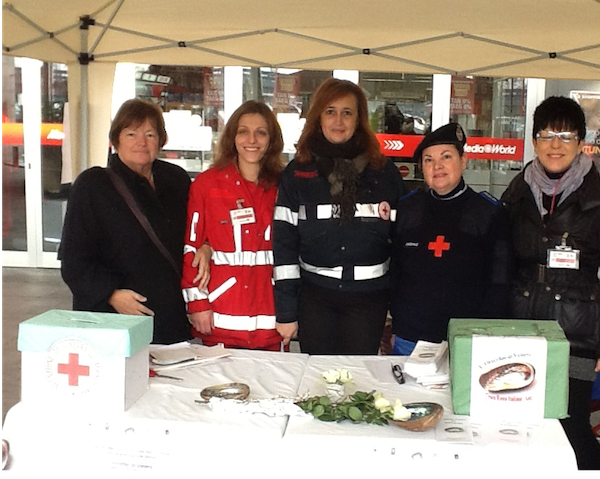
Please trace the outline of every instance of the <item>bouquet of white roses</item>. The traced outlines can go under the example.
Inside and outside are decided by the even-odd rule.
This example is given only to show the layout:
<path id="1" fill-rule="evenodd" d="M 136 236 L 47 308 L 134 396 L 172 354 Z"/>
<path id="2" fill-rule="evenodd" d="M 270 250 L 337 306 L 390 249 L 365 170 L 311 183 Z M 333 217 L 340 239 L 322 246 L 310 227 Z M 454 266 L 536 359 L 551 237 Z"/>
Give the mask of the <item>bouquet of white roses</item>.
<path id="1" fill-rule="evenodd" d="M 397 421 L 405 421 L 411 418 L 411 414 L 398 398 L 393 405 L 381 393 L 373 391 L 367 392 L 358 391 L 346 398 L 343 392 L 344 386 L 353 381 L 351 373 L 345 369 L 330 369 L 321 374 L 327 384 L 327 395 L 310 397 L 297 403 L 304 411 L 323 421 L 341 421 L 348 419 L 356 423 L 364 422 L 376 424 L 387 424 L 388 420 Z M 330 390 L 330 386 L 338 386 L 341 390 L 339 395 Z"/>
<path id="2" fill-rule="evenodd" d="M 349 371 L 345 369 L 331 369 L 322 373 L 322 376 L 328 384 L 345 384 L 353 381 L 353 377 Z"/>
<path id="3" fill-rule="evenodd" d="M 411 418 L 411 414 L 398 398 L 393 405 L 380 393 L 358 391 L 343 401 L 337 403 L 333 403 L 328 396 L 322 396 L 310 397 L 297 403 L 304 411 L 310 413 L 316 418 L 323 421 L 335 421 L 340 422 L 347 419 L 357 423 L 363 422 L 380 425 L 387 424 L 389 420 L 398 421 L 405 421 Z"/>

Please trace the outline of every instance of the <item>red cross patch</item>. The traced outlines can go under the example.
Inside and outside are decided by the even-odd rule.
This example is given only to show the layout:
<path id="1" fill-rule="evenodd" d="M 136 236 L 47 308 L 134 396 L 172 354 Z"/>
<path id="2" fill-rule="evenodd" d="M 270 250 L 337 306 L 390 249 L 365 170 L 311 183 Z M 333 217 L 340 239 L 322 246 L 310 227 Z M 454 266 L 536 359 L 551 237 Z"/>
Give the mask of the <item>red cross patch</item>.
<path id="1" fill-rule="evenodd" d="M 391 209 L 390 204 L 386 201 L 384 201 L 378 204 L 378 211 L 379 215 L 384 221 L 388 221 L 390 219 Z"/>
<path id="2" fill-rule="evenodd" d="M 450 243 L 445 241 L 445 236 L 441 235 L 438 235 L 435 241 L 428 243 L 428 249 L 434 251 L 434 256 L 440 258 L 438 257 L 442 257 L 443 251 L 448 251 L 450 248 Z"/>

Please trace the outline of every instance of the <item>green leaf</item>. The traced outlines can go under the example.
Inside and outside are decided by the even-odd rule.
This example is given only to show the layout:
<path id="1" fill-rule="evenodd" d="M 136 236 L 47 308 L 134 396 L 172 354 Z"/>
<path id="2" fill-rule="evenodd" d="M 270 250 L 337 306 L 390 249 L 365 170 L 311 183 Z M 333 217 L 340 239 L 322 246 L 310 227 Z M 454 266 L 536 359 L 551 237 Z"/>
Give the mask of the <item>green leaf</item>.
<path id="1" fill-rule="evenodd" d="M 337 420 L 330 414 L 323 414 L 317 419 L 320 419 L 322 421 L 331 422 Z"/>
<path id="2" fill-rule="evenodd" d="M 324 406 L 320 404 L 316 406 L 315 406 L 312 412 L 313 416 L 317 418 L 319 418 L 324 414 L 325 410 Z"/>
<path id="3" fill-rule="evenodd" d="M 353 406 L 349 408 L 348 413 L 349 417 L 354 421 L 361 421 L 363 417 L 363 413 L 361 411 L 358 407 Z"/>

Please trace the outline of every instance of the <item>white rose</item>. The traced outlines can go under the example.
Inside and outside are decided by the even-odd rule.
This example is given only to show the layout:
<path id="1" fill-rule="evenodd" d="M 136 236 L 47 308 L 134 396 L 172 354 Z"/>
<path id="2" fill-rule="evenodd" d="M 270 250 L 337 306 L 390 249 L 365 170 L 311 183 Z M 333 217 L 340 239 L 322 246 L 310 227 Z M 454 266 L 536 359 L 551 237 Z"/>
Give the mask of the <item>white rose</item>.
<path id="1" fill-rule="evenodd" d="M 393 420 L 398 421 L 405 421 L 409 419 L 410 419 L 411 415 L 410 411 L 405 407 L 403 406 L 401 401 L 397 399 L 393 408 Z"/>
<path id="2" fill-rule="evenodd" d="M 327 383 L 333 383 L 337 382 L 340 378 L 340 375 L 339 370 L 335 370 L 331 369 L 333 370 L 328 370 L 322 373 L 323 378 L 324 378 Z"/>
<path id="3" fill-rule="evenodd" d="M 382 412 L 386 412 L 390 410 L 391 408 L 391 404 L 385 397 L 384 398 L 382 393 L 375 393 L 374 396 L 374 405 L 378 410 Z"/>
<path id="4" fill-rule="evenodd" d="M 349 382 L 353 380 L 353 378 L 351 374 L 348 370 L 344 369 L 340 369 L 342 370 L 338 370 L 339 374 L 340 375 L 339 380 L 341 383 L 345 383 Z"/>

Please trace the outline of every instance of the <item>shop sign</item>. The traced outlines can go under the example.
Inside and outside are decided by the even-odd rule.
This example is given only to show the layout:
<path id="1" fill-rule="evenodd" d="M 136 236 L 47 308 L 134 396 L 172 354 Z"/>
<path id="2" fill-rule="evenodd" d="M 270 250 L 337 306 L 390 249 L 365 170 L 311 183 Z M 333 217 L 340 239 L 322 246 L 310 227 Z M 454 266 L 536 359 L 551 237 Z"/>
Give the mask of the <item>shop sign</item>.
<path id="1" fill-rule="evenodd" d="M 586 131 L 585 143 L 583 151 L 595 160 L 600 165 L 600 92 L 586 91 L 571 91 L 569 96 L 580 105 L 585 114 L 586 122 Z"/>
<path id="2" fill-rule="evenodd" d="M 415 171 L 416 163 L 408 162 L 399 162 L 395 163 L 403 179 L 410 180 L 415 179 Z"/>
<path id="3" fill-rule="evenodd" d="M 504 139 L 476 137 L 467 138 L 467 143 L 465 146 L 465 152 L 469 159 L 491 160 L 502 161 L 522 161 L 524 152 L 524 139 Z"/>
<path id="4" fill-rule="evenodd" d="M 19 146 L 23 145 L 23 124 L 14 122 L 2 122 L 2 144 L 6 146 Z M 48 123 L 43 123 L 40 132 L 42 146 L 61 146 L 64 136 L 62 124 Z"/>
<path id="5" fill-rule="evenodd" d="M 469 137 L 465 149 L 469 159 L 479 160 L 512 161 L 522 161 L 524 152 L 524 140 L 520 139 L 508 139 L 473 137 Z M 425 136 L 419 135 L 381 134 L 376 134 L 382 152 L 385 156 L 392 157 L 400 157 L 411 158 L 417 147 Z"/>
<path id="6" fill-rule="evenodd" d="M 455 115 L 464 114 L 471 114 L 475 113 L 474 109 L 475 99 L 475 84 L 473 78 L 463 77 L 455 77 L 452 77 L 451 90 L 451 96 L 450 113 Z"/>
<path id="7" fill-rule="evenodd" d="M 275 76 L 275 81 L 273 97 L 273 110 L 277 112 L 296 112 L 299 98 L 300 84 L 300 77 L 298 73 L 295 73 L 290 75 L 277 73 Z"/>
<path id="8" fill-rule="evenodd" d="M 415 149 L 425 136 L 419 135 L 385 134 L 376 134 L 377 138 L 379 142 L 381 151 L 385 156 L 392 157 L 412 157 Z"/>
<path id="9" fill-rule="evenodd" d="M 223 104 L 223 75 L 215 73 L 211 67 L 204 67 L 203 70 L 204 105 L 222 108 Z"/>

